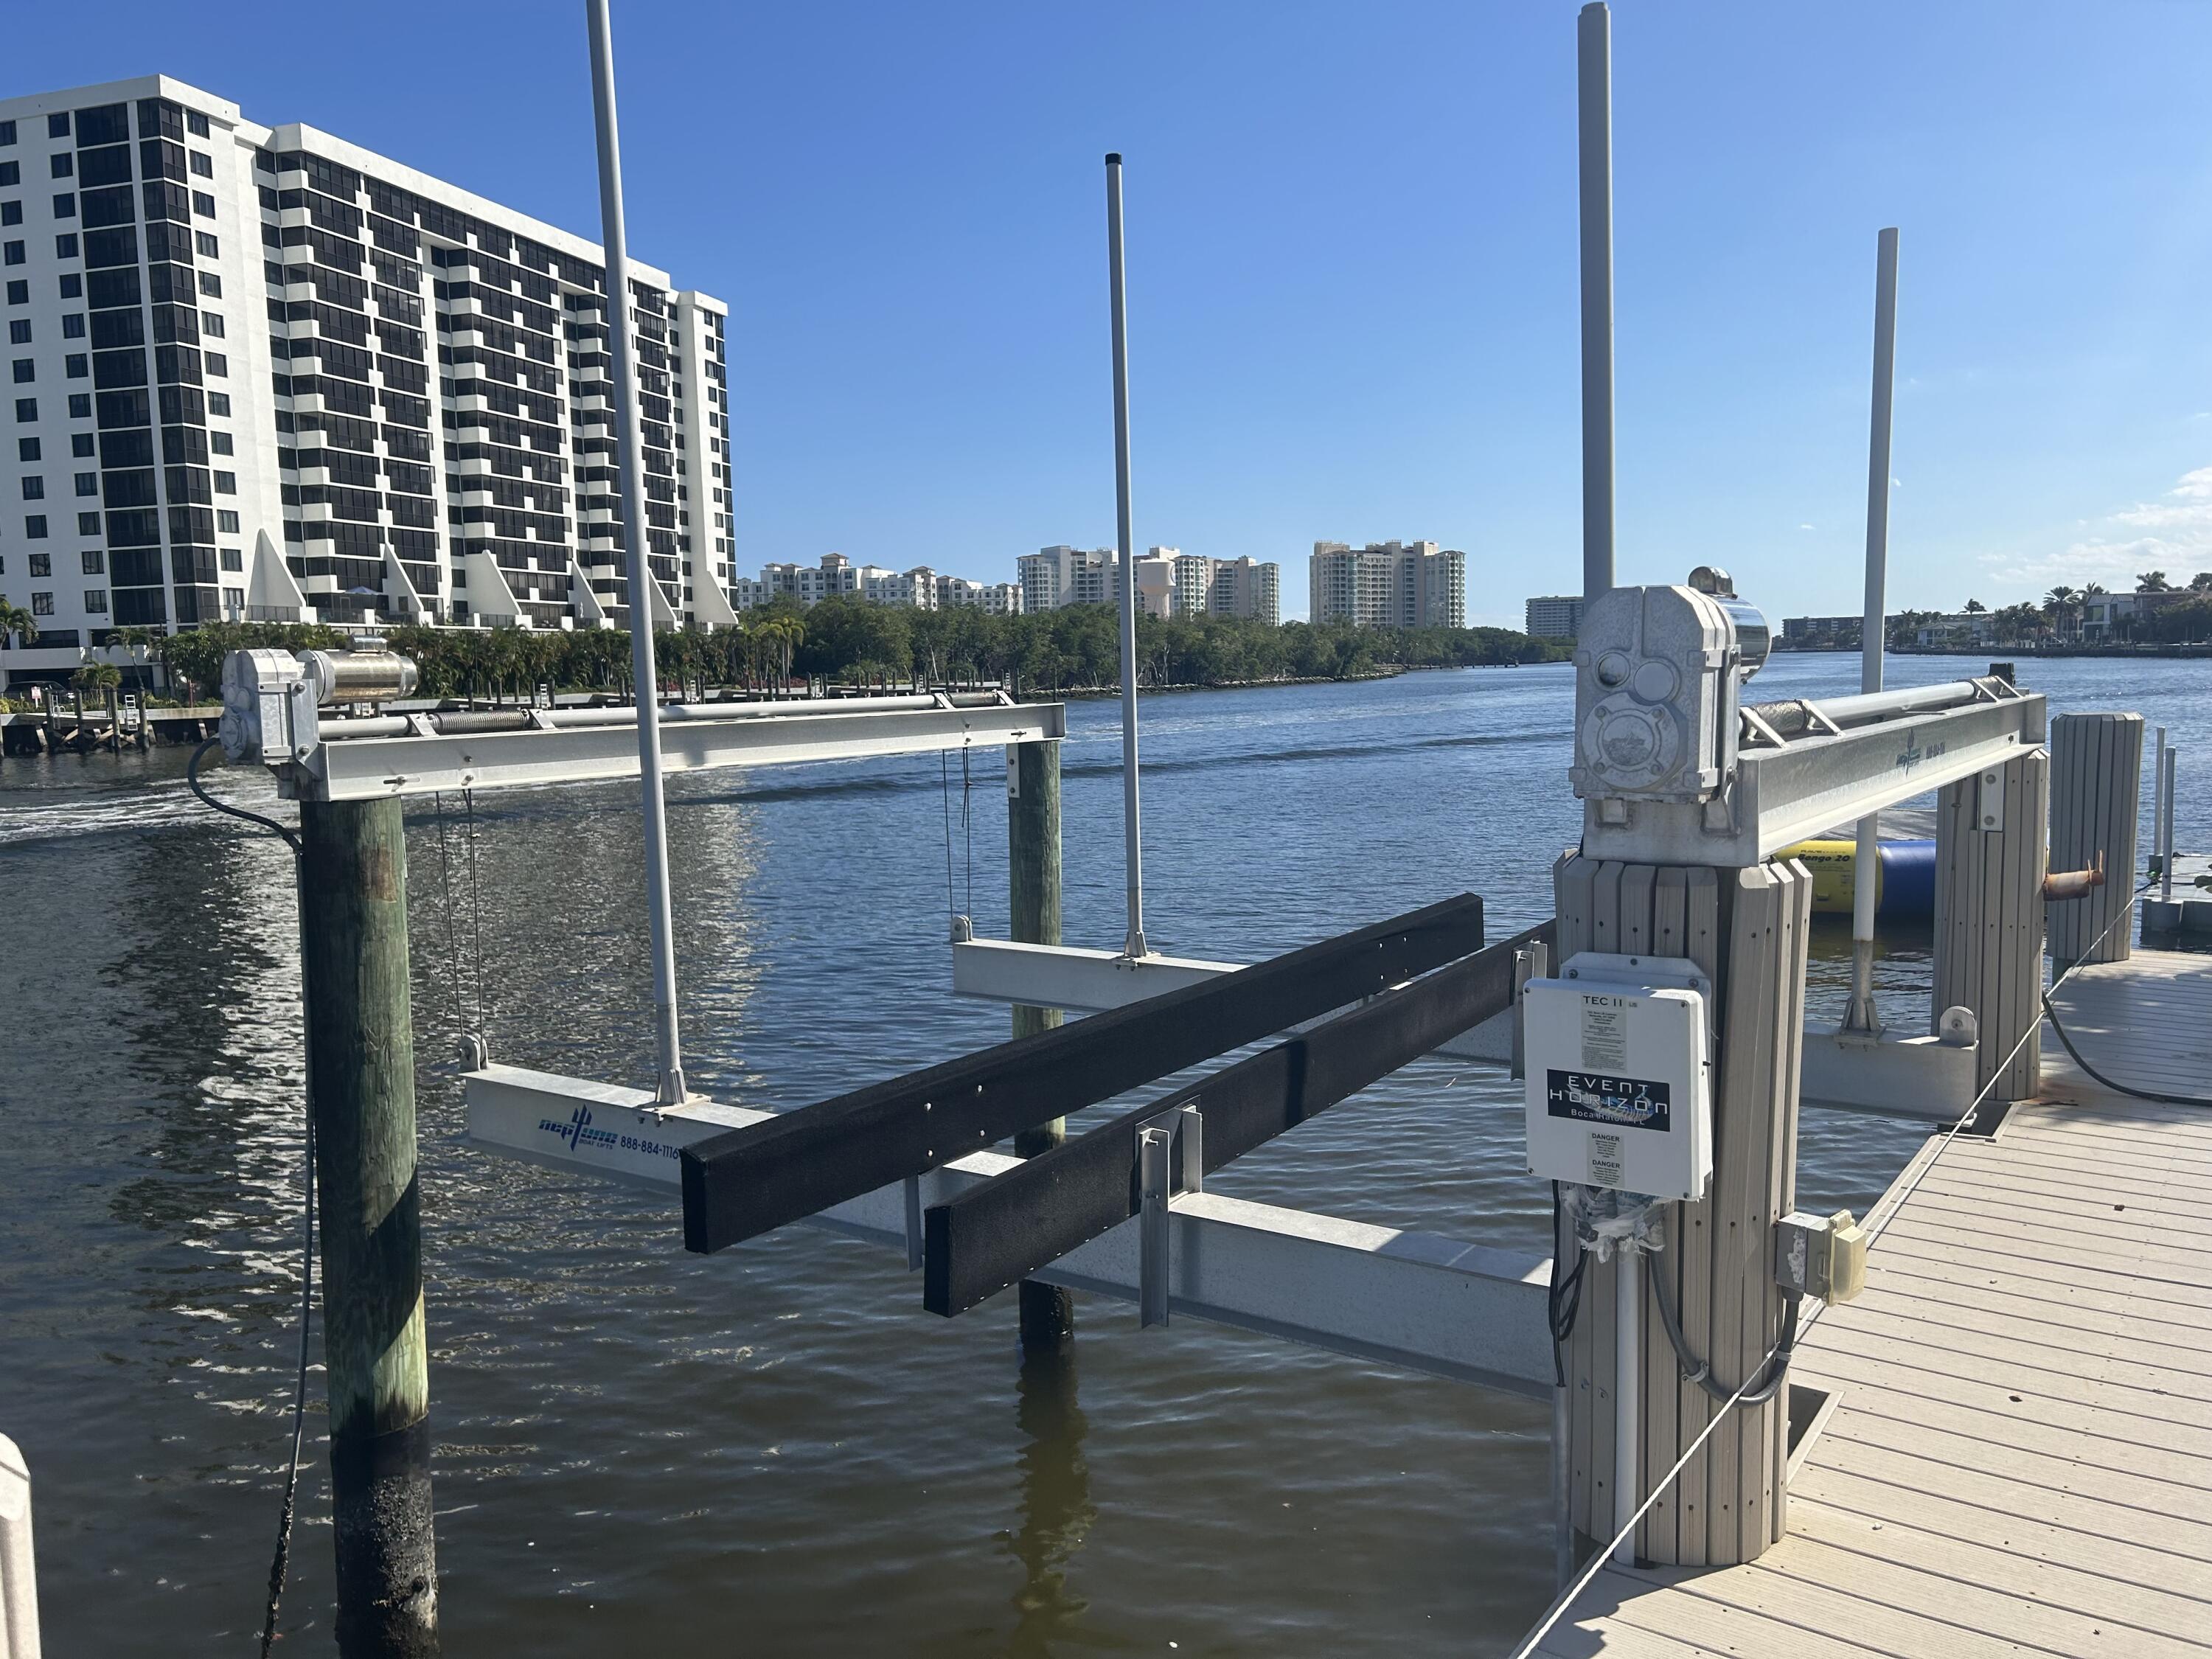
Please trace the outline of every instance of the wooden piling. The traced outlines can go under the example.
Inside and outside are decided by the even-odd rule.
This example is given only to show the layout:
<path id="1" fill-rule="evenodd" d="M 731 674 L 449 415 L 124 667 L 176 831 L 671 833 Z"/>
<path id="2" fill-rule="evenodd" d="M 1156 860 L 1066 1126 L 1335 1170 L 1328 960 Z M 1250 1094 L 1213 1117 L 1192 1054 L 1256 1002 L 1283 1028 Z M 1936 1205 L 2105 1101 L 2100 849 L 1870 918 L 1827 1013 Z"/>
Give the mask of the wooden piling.
<path id="1" fill-rule="evenodd" d="M 1015 942 L 1057 945 L 1062 942 L 1062 901 L 1059 744 L 1047 741 L 1009 744 L 1008 786 L 1010 936 Z M 1025 1279 L 1018 1286 L 1020 1339 L 1024 1352 L 1043 1352 L 1066 1345 L 1074 1334 L 1071 1291 Z M 1066 1139 L 1064 1117 L 1017 1133 L 1013 1146 L 1018 1156 L 1031 1157 L 1055 1147 Z M 1012 1008 L 1012 1035 L 1018 1038 L 1060 1025 L 1061 1010 L 1018 1005 Z"/>
<path id="2" fill-rule="evenodd" d="M 1770 1271 L 1772 1224 L 1793 1205 L 1798 1061 L 1812 881 L 1796 861 L 1741 870 L 1626 865 L 1569 855 L 1555 869 L 1559 964 L 1578 951 L 1687 957 L 1710 975 L 1714 1025 L 1714 1172 L 1703 1200 L 1663 1206 L 1664 1248 L 1638 1276 L 1641 1291 L 1638 1419 L 1639 1504 L 1711 1419 L 1714 1401 L 1683 1378 L 1652 1300 L 1658 1275 L 1665 1274 L 1688 1346 L 1731 1391 L 1758 1370 L 1779 1336 L 1784 1307 Z M 1723 1565 L 1752 1560 L 1782 1534 L 1787 1388 L 1767 1403 L 1738 1407 L 1638 1525 L 1635 1547 L 1640 1559 L 1666 1565 Z M 1591 1265 L 1565 1359 L 1571 1399 L 1568 1468 L 1573 1526 L 1597 1544 L 1613 1536 L 1618 1510 L 1613 1484 L 1616 1272 Z"/>
<path id="3" fill-rule="evenodd" d="M 406 916 L 406 865 L 401 803 L 395 799 L 301 805 L 302 926 L 311 1108 L 315 1132 L 337 1589 L 337 1640 L 344 1659 L 416 1659 L 439 1651 Z"/>

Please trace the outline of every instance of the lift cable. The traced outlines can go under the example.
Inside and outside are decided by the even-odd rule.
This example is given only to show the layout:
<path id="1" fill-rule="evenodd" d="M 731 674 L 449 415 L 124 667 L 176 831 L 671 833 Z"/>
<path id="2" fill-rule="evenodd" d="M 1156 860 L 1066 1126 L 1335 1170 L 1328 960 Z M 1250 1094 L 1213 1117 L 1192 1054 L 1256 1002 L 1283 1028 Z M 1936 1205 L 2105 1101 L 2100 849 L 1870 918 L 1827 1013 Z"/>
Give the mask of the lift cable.
<path id="1" fill-rule="evenodd" d="M 274 1642 L 282 1596 L 286 1583 L 303 1441 L 305 1399 L 309 1366 L 313 1313 L 315 1200 L 314 1121 L 311 1109 L 304 1112 L 304 1170 L 301 1232 L 301 1305 L 290 1445 L 276 1542 L 270 1573 L 260 1647 L 261 1659 L 268 1659 Z M 201 784 L 198 773 L 203 759 L 222 740 L 210 738 L 196 747 L 187 765 L 186 781 L 191 792 L 210 810 L 252 823 L 283 840 L 293 854 L 295 899 L 304 920 L 301 839 L 296 832 L 275 819 L 216 800 Z M 302 950 L 303 1017 L 305 1007 L 305 955 Z"/>
<path id="2" fill-rule="evenodd" d="M 449 975 L 456 1029 L 465 1036 L 470 1024 L 463 998 L 460 950 L 458 939 L 457 910 L 453 889 L 447 821 L 442 802 L 442 792 L 434 792 L 433 796 L 440 855 L 443 912 L 447 938 Z"/>

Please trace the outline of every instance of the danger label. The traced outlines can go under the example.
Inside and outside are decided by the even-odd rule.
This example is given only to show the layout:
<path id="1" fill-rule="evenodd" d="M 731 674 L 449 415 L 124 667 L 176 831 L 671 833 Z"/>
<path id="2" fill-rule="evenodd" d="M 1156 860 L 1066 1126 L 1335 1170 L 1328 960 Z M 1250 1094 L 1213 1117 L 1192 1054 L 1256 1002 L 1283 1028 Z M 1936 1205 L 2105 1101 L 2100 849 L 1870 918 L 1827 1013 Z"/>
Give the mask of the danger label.
<path id="1" fill-rule="evenodd" d="M 1627 1065 L 1627 1003 L 1623 998 L 1585 994 L 1581 1000 L 1581 1058 L 1583 1067 L 1591 1072 L 1619 1072 Z"/>
<path id="2" fill-rule="evenodd" d="M 1588 1137 L 1588 1183 L 1593 1185 L 1618 1188 L 1625 1184 L 1622 1155 L 1622 1136 L 1594 1133 Z"/>

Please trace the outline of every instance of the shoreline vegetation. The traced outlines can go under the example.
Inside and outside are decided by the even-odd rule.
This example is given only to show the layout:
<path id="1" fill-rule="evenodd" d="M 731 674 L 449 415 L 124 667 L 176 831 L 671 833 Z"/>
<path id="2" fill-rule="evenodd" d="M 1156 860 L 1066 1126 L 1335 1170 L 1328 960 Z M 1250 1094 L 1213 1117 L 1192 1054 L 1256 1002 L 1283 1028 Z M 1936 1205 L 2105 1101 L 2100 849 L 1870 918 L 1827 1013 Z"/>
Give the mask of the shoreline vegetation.
<path id="1" fill-rule="evenodd" d="M 775 691 L 800 680 L 845 687 L 997 681 L 1032 694 L 1055 696 L 1112 692 L 1120 684 L 1119 618 L 1110 605 L 1077 605 L 1032 615 L 996 616 L 974 611 L 914 611 L 839 596 L 804 610 L 785 603 L 744 612 L 741 626 L 708 631 L 656 629 L 656 665 L 664 684 Z M 1206 690 L 1386 678 L 1408 669 L 1513 665 L 1566 659 L 1571 645 L 1495 628 L 1405 628 L 1295 622 L 1277 625 L 1244 617 L 1138 618 L 1139 684 L 1144 690 Z M 546 684 L 559 690 L 627 692 L 630 683 L 630 635 L 617 629 L 574 631 L 395 627 L 384 635 L 391 647 L 417 662 L 422 696 L 524 694 Z M 204 697 L 216 691 L 224 654 L 240 648 L 344 648 L 348 635 L 319 624 L 215 623 L 148 642 L 143 657 L 163 666 L 173 692 L 190 687 Z"/>

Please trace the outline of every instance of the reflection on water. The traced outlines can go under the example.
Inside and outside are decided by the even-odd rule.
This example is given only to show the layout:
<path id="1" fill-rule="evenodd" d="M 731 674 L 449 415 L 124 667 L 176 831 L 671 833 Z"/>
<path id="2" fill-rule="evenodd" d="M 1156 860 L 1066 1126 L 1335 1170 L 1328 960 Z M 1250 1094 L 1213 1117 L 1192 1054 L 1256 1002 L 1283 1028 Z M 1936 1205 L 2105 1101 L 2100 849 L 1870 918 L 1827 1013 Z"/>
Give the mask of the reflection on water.
<path id="1" fill-rule="evenodd" d="M 707 1260 L 681 1251 L 674 1200 L 487 1158 L 467 1145 L 451 1055 L 477 1012 L 501 1060 L 634 1084 L 649 1081 L 651 1018 L 634 793 L 613 786 L 410 804 L 410 915 L 442 1606 L 453 1652 L 1042 1655 L 1105 1649 L 1231 1655 L 1505 1652 L 1550 1594 L 1544 1411 L 1528 1403 L 1188 1322 L 1139 1335 L 1126 1309 L 1085 1302 L 1072 1357 L 1021 1365 L 1010 1297 L 951 1322 L 926 1315 L 899 1258 L 796 1227 Z M 0 994 L 11 1044 L 0 1100 L 0 1427 L 25 1446 L 38 1486 L 49 1650 L 127 1658 L 239 1647 L 257 1630 L 289 1405 L 301 1180 L 298 983 L 289 854 L 188 800 L 179 751 L 0 762 Z M 1548 914 L 1550 865 L 1579 826 L 1565 779 L 1569 677 L 1552 668 L 1146 700 L 1148 921 L 1163 951 L 1251 960 L 1465 890 L 1484 893 L 1495 937 Z M 923 758 L 677 778 L 669 817 L 688 1070 L 709 1094 L 748 1105 L 791 1108 L 1004 1037 L 1006 1012 L 946 996 L 945 913 L 973 898 L 980 935 L 1006 933 L 1004 830 L 990 776 Z M 1517 1095 L 1498 1074 L 1425 1060 L 1208 1179 L 1221 1192 L 1533 1252 L 1545 1249 L 1546 1204 L 1521 1167 Z M 1111 704 L 1073 705 L 1064 774 L 1066 938 L 1109 947 L 1121 939 L 1118 738 Z M 1922 1138 L 1910 1125 L 1816 1109 L 1801 1127 L 1801 1194 L 1809 1206 L 1865 1208 Z M 2196 748 L 2212 737 L 2212 679 L 2199 665 L 2051 663 L 2029 676 L 2072 708 L 2145 706 Z M 314 1645 L 331 1590 L 320 1448 L 313 1449 L 284 1628 Z M 1927 940 L 1889 934 L 1877 989 L 1893 1026 L 1925 1028 Z M 1848 926 L 1815 926 L 1810 1000 L 1815 1018 L 1839 1012 L 1848 978 Z M 1760 677 L 1774 696 L 1854 686 L 1856 659 L 1790 659 Z M 1893 682 L 1951 678 L 1972 664 L 1893 662 Z M 2203 822 L 2202 780 L 2183 773 L 2183 837 Z M 219 771 L 216 789 L 268 805 L 264 780 Z"/>
<path id="2" fill-rule="evenodd" d="M 1069 1570 L 1096 1516 L 1083 1449 L 1088 1425 L 1078 1401 L 1077 1364 L 1072 1349 L 1024 1353 L 1018 1378 L 1016 1425 L 1025 1443 L 1019 1454 L 1021 1524 L 1009 1541 L 1010 1551 L 1024 1569 L 1024 1583 L 1013 1602 L 1018 1620 L 1006 1649 L 1012 1659 L 1043 1659 L 1088 1604 L 1069 1587 Z"/>

